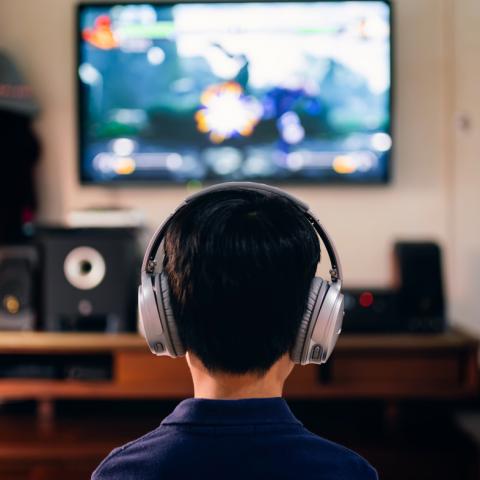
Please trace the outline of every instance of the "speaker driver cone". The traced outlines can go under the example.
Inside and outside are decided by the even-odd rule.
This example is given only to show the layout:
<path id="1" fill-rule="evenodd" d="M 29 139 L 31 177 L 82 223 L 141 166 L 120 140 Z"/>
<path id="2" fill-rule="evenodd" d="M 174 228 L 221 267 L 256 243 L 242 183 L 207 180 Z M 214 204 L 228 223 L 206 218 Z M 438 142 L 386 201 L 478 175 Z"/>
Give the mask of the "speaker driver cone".
<path id="1" fill-rule="evenodd" d="M 82 246 L 74 249 L 69 252 L 64 261 L 64 273 L 66 278 L 71 285 L 81 290 L 89 290 L 98 286 L 103 280 L 105 276 L 106 268 L 105 262 L 103 256 L 96 250 L 90 247 Z"/>

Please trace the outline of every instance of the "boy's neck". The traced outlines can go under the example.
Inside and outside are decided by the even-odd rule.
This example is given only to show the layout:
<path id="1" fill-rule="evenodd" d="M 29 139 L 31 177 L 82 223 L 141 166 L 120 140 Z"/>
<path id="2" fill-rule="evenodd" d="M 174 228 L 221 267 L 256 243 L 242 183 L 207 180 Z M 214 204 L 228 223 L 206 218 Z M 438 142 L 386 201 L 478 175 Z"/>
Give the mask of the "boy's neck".
<path id="1" fill-rule="evenodd" d="M 187 359 L 192 376 L 194 387 L 194 394 L 195 398 L 213 399 L 231 399 L 262 398 L 281 397 L 282 395 L 284 382 L 293 368 L 293 364 L 287 355 L 282 357 L 263 375 L 253 373 L 241 374 L 217 373 L 208 371 L 198 358 L 189 353 Z"/>

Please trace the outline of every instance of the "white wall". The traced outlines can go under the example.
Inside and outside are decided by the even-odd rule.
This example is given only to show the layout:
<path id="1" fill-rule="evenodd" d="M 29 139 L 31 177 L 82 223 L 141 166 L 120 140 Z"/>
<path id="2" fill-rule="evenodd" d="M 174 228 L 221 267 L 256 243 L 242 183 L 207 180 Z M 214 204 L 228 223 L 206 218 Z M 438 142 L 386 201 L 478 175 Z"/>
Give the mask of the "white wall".
<path id="1" fill-rule="evenodd" d="M 453 120 L 456 125 L 454 139 L 452 174 L 454 191 L 453 200 L 454 209 L 449 233 L 452 237 L 452 256 L 454 260 L 452 272 L 452 310 L 457 319 L 466 320 L 471 328 L 480 335 L 480 90 L 480 31 L 479 27 L 480 13 L 480 2 L 476 0 L 464 0 L 456 2 L 452 17 L 455 33 L 453 69 L 455 73 L 453 89 L 454 93 L 453 102 L 455 110 Z"/>
<path id="2" fill-rule="evenodd" d="M 396 238 L 434 238 L 446 248 L 448 283 L 452 285 L 454 261 L 464 246 L 452 233 L 454 218 L 458 235 L 462 236 L 464 222 L 456 216 L 461 209 L 452 197 L 464 180 L 460 174 L 452 175 L 460 166 L 454 166 L 453 155 L 458 149 L 454 141 L 452 122 L 453 96 L 453 0 L 399 0 L 395 2 L 395 108 L 394 127 L 395 149 L 393 183 L 388 186 L 335 188 L 320 186 L 286 188 L 307 201 L 316 211 L 335 239 L 343 260 L 347 283 L 351 285 L 387 285 L 391 279 L 391 245 Z M 74 75 L 74 0 L 0 0 L 0 48 L 4 48 L 14 56 L 30 81 L 43 108 L 37 126 L 44 145 L 44 153 L 38 175 L 40 188 L 41 214 L 44 219 L 59 221 L 70 209 L 94 205 L 116 205 L 140 207 L 146 211 L 150 224 L 158 224 L 188 192 L 180 187 L 112 189 L 79 186 L 76 174 Z M 473 323 L 473 310 L 459 305 L 461 291 L 454 288 L 456 297 L 452 303 L 464 321 Z M 471 30 L 478 47 L 479 37 L 474 20 L 457 18 L 456 22 L 471 21 Z M 475 299 L 463 292 L 466 304 Z M 479 282 L 480 265 L 477 265 L 477 287 Z M 472 44 L 471 56 L 476 55 Z"/>

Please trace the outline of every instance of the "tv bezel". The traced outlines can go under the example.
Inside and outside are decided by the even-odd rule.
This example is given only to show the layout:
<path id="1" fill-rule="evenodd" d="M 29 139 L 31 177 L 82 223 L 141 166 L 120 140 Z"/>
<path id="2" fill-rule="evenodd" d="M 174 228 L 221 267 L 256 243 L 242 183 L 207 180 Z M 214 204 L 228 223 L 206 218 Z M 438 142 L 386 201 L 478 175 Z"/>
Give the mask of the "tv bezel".
<path id="1" fill-rule="evenodd" d="M 123 1 L 80 2 L 76 4 L 75 13 L 75 71 L 76 119 L 77 145 L 76 152 L 77 172 L 80 185 L 113 188 L 117 187 L 128 188 L 156 186 L 169 187 L 186 187 L 190 181 L 206 186 L 219 183 L 221 179 L 193 179 L 180 182 L 155 178 L 149 179 L 137 179 L 130 177 L 120 180 L 107 180 L 103 181 L 92 179 L 85 175 L 83 164 L 84 152 L 84 132 L 82 128 L 82 121 L 84 117 L 84 106 L 81 96 L 81 82 L 78 72 L 81 56 L 81 48 L 82 38 L 80 25 L 81 11 L 86 8 L 93 7 L 101 7 L 106 8 L 117 5 L 123 6 L 130 5 L 146 5 L 172 7 L 181 4 L 210 4 L 285 3 L 346 3 L 350 2 L 361 3 L 383 3 L 389 7 L 389 34 L 390 40 L 389 63 L 390 86 L 388 99 L 389 119 L 387 132 L 392 139 L 392 147 L 388 153 L 388 159 L 384 176 L 380 179 L 374 179 L 362 178 L 349 181 L 347 176 L 324 180 L 317 178 L 284 178 L 259 176 L 261 177 L 249 177 L 247 181 L 267 183 L 281 186 L 292 185 L 301 185 L 325 187 L 332 186 L 339 187 L 386 186 L 392 183 L 392 165 L 394 156 L 395 144 L 393 136 L 394 89 L 395 85 L 394 76 L 394 8 L 391 0 L 232 0 L 198 0 L 194 1 L 184 0 L 163 2 L 159 1 Z"/>

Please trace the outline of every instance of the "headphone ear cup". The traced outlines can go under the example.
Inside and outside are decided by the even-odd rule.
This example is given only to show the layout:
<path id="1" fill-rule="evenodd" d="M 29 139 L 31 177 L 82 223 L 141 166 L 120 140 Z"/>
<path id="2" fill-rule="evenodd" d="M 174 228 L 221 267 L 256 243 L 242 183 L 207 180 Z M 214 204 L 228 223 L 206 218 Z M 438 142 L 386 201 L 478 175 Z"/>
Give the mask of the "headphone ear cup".
<path id="1" fill-rule="evenodd" d="M 312 323 L 313 328 L 306 339 L 305 352 L 305 356 L 303 364 L 311 363 L 318 364 L 322 364 L 326 362 L 331 354 L 335 346 L 342 327 L 344 311 L 344 297 L 338 285 L 328 283 L 328 288 L 325 294 L 320 308 L 318 312 L 316 322 Z"/>
<path id="2" fill-rule="evenodd" d="M 170 291 L 166 274 L 162 271 L 158 276 L 156 284 L 157 302 L 162 322 L 165 327 L 165 337 L 170 356 L 175 357 L 181 356 L 185 354 L 185 349 L 179 335 L 172 308 L 171 309 Z"/>
<path id="3" fill-rule="evenodd" d="M 159 312 L 157 304 L 156 295 L 153 285 L 150 279 L 142 279 L 142 283 L 138 291 L 139 323 L 139 328 L 140 332 L 144 337 L 152 353 L 156 355 L 164 355 L 169 353 L 165 349 L 164 328 L 161 320 L 159 316 Z"/>
<path id="4" fill-rule="evenodd" d="M 147 335 L 144 324 L 144 316 L 145 316 L 143 304 L 143 293 L 142 286 L 139 286 L 138 289 L 138 330 L 141 336 L 145 338 L 147 341 Z"/>
<path id="5" fill-rule="evenodd" d="M 291 353 L 291 358 L 295 363 L 300 364 L 304 363 L 304 352 L 306 345 L 307 336 L 312 327 L 312 318 L 316 320 L 317 316 L 316 314 L 321 306 L 326 289 L 324 280 L 319 277 L 314 277 L 311 284 L 308 296 L 306 308 L 300 324 L 295 343 Z"/>

